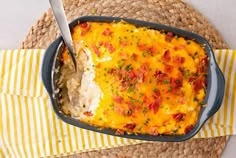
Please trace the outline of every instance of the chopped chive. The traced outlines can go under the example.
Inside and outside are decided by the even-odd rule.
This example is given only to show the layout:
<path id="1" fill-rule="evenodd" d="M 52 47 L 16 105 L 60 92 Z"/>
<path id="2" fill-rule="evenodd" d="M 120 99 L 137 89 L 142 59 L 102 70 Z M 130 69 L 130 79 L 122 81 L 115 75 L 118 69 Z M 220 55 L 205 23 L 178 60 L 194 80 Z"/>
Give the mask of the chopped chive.
<path id="1" fill-rule="evenodd" d="M 132 64 L 128 64 L 125 68 L 126 71 L 132 70 L 133 69 Z"/>
<path id="2" fill-rule="evenodd" d="M 153 90 L 153 92 L 157 92 L 157 88 L 155 87 Z"/>
<path id="3" fill-rule="evenodd" d="M 114 103 L 112 103 L 108 106 L 113 107 L 114 107 Z"/>
<path id="4" fill-rule="evenodd" d="M 132 113 L 132 111 L 130 110 L 126 110 L 126 114 L 129 115 L 133 114 Z"/>
<path id="5" fill-rule="evenodd" d="M 142 111 L 144 115 L 147 113 L 147 109 L 148 108 L 144 107 L 143 111 Z"/>
<path id="6" fill-rule="evenodd" d="M 172 130 L 173 133 L 177 133 L 178 131 L 178 129 L 176 129 Z"/>
<path id="7" fill-rule="evenodd" d="M 127 91 L 129 93 L 134 91 L 134 84 L 131 84 Z"/>
<path id="8" fill-rule="evenodd" d="M 200 104 L 201 106 L 205 104 L 203 100 L 201 103 L 200 101 Z"/>
<path id="9" fill-rule="evenodd" d="M 149 123 L 150 119 L 151 118 L 147 118 L 144 123 L 144 125 L 147 125 Z"/>
<path id="10" fill-rule="evenodd" d="M 142 127 L 141 125 L 139 128 L 138 126 L 138 131 L 141 131 Z"/>
<path id="11" fill-rule="evenodd" d="M 164 84 L 168 84 L 169 82 L 168 78 L 167 80 L 166 78 L 163 82 Z"/>
<path id="12" fill-rule="evenodd" d="M 142 52 L 142 56 L 145 57 L 146 57 L 146 56 L 145 52 Z"/>
<path id="13" fill-rule="evenodd" d="M 152 81 L 151 77 L 149 80 L 149 83 L 153 82 Z"/>
<path id="14" fill-rule="evenodd" d="M 141 93 L 140 92 L 139 97 L 142 97 L 143 95 L 143 93 Z"/>

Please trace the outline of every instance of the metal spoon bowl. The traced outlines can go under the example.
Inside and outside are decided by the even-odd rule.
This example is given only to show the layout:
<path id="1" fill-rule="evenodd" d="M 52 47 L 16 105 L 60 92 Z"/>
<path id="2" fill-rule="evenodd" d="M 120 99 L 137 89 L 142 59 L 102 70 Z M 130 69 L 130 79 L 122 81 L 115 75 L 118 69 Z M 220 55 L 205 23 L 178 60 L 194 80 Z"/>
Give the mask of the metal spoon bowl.
<path id="1" fill-rule="evenodd" d="M 75 51 L 73 43 L 69 26 L 67 20 L 64 10 L 63 5 L 61 0 L 49 0 L 51 7 L 57 23 L 59 27 L 62 37 L 66 46 L 67 46 L 71 57 L 75 68 L 75 71 L 77 71 L 77 65 L 75 55 Z"/>

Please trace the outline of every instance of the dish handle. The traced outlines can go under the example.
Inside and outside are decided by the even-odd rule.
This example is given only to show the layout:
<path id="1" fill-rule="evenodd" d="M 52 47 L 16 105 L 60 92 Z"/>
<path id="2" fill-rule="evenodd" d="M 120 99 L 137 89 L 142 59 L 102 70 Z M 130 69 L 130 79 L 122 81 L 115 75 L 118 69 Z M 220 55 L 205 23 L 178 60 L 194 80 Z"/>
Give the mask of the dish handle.
<path id="1" fill-rule="evenodd" d="M 207 99 L 207 106 L 206 106 L 201 118 L 200 122 L 203 123 L 208 119 L 214 114 L 216 113 L 221 106 L 223 100 L 225 88 L 225 80 L 223 74 L 217 64 L 214 62 L 211 67 L 211 75 L 210 79 L 211 79 L 210 91 L 209 95 Z"/>

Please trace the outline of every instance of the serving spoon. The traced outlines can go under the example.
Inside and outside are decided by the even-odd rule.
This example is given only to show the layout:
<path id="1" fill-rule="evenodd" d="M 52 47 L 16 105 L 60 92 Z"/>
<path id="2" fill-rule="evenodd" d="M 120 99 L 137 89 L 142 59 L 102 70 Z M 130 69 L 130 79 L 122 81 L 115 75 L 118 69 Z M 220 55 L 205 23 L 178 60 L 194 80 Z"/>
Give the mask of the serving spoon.
<path id="1" fill-rule="evenodd" d="M 75 71 L 77 71 L 77 65 L 75 55 L 75 51 L 73 43 L 69 26 L 67 20 L 64 10 L 63 5 L 61 0 L 49 0 L 54 16 L 58 25 L 63 39 L 66 46 L 67 46 L 71 57 L 75 68 Z"/>

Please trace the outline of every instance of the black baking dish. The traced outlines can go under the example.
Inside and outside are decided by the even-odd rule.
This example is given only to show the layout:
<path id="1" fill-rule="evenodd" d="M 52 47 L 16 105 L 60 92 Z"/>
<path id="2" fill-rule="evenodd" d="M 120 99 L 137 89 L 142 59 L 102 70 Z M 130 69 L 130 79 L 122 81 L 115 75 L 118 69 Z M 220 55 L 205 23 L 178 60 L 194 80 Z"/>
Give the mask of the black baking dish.
<path id="1" fill-rule="evenodd" d="M 223 98 L 224 94 L 225 82 L 223 75 L 217 64 L 211 47 L 207 41 L 202 37 L 194 33 L 163 25 L 159 24 L 136 20 L 123 18 L 113 17 L 91 16 L 85 16 L 77 19 L 70 23 L 70 27 L 71 29 L 80 22 L 90 21 L 103 22 L 117 22 L 122 20 L 137 26 L 147 27 L 152 29 L 161 30 L 168 32 L 172 32 L 177 35 L 184 37 L 188 39 L 193 39 L 200 44 L 204 45 L 206 51 L 209 58 L 208 68 L 207 85 L 207 93 L 205 97 L 204 102 L 208 106 L 202 108 L 197 122 L 195 126 L 192 131 L 184 135 L 169 135 L 171 136 L 163 135 L 157 136 L 138 134 L 132 134 L 116 135 L 115 130 L 111 129 L 100 129 L 96 127 L 86 124 L 75 119 L 62 113 L 60 109 L 60 104 L 58 100 L 59 95 L 55 91 L 54 87 L 56 87 L 55 83 L 55 79 L 58 75 L 55 67 L 60 66 L 60 61 L 55 59 L 62 52 L 62 47 L 63 41 L 61 36 L 53 42 L 48 48 L 45 53 L 43 60 L 42 67 L 42 78 L 44 85 L 47 90 L 51 100 L 53 108 L 57 116 L 65 122 L 72 125 L 82 128 L 106 134 L 113 135 L 121 137 L 144 140 L 159 141 L 171 142 L 176 141 L 183 141 L 188 139 L 194 136 L 200 129 L 207 120 L 220 108 Z"/>

